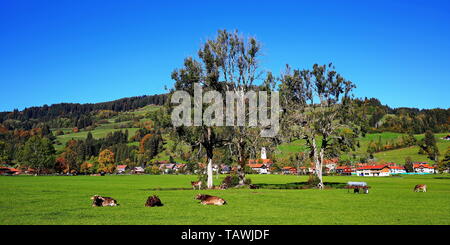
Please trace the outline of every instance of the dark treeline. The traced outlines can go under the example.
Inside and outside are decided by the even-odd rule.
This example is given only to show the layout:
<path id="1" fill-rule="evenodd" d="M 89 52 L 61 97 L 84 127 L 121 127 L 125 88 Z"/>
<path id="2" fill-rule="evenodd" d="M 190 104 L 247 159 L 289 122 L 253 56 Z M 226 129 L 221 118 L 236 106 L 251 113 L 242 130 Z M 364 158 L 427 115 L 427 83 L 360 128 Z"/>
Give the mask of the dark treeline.
<path id="1" fill-rule="evenodd" d="M 102 110 L 110 110 L 116 112 L 128 111 L 144 107 L 144 106 L 152 104 L 157 105 L 163 105 L 167 99 L 167 94 L 160 94 L 156 95 L 149 95 L 124 98 L 113 101 L 91 104 L 86 104 L 66 103 L 54 104 L 50 106 L 46 105 L 39 107 L 33 107 L 27 108 L 21 111 L 17 110 L 17 109 L 11 112 L 0 112 L 0 122 L 9 129 L 23 129 L 28 130 L 35 127 L 40 123 L 46 123 L 50 121 L 65 119 L 64 126 L 69 127 L 74 127 L 83 128 L 91 125 L 93 121 L 90 117 L 91 112 Z M 62 124 L 60 121 L 58 124 Z"/>
<path id="2" fill-rule="evenodd" d="M 91 115 L 94 111 L 106 110 L 120 112 L 138 109 L 150 104 L 159 105 L 165 104 L 168 98 L 168 94 L 158 94 L 160 95 L 140 96 L 119 99 L 114 101 L 91 104 L 78 104 L 66 103 L 56 104 L 49 106 L 33 107 L 27 108 L 22 111 L 15 110 L 11 112 L 0 112 L 0 122 L 9 130 L 19 129 L 28 130 L 38 127 L 42 128 L 44 123 L 52 127 L 70 127 L 85 128 L 93 124 L 94 120 Z M 430 130 L 435 133 L 450 131 L 450 108 L 442 109 L 438 108 L 434 109 L 402 108 L 392 108 L 383 104 L 376 98 L 355 99 L 357 104 L 364 105 L 365 114 L 369 116 L 368 123 L 371 132 L 378 132 L 389 131 L 394 132 L 420 134 Z"/>

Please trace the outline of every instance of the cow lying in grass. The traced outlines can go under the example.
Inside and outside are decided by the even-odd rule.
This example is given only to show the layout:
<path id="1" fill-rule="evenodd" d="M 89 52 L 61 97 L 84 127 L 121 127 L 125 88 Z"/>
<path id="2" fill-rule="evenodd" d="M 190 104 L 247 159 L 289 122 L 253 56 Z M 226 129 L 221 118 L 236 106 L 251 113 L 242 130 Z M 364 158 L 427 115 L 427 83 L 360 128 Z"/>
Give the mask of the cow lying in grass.
<path id="1" fill-rule="evenodd" d="M 93 200 L 92 206 L 94 207 L 107 206 L 117 206 L 119 205 L 116 200 L 110 197 L 104 197 L 97 195 L 95 195 L 91 197 L 91 200 Z"/>
<path id="2" fill-rule="evenodd" d="M 426 192 L 427 186 L 424 184 L 419 184 L 414 187 L 414 192 L 418 192 L 423 191 L 421 192 Z"/>
<path id="3" fill-rule="evenodd" d="M 226 201 L 220 197 L 203 194 L 197 194 L 195 198 L 196 199 L 201 201 L 200 203 L 204 205 L 222 205 L 226 204 Z"/>
<path id="4" fill-rule="evenodd" d="M 158 196 L 154 195 L 149 197 L 148 198 L 146 202 L 145 205 L 147 207 L 164 206 L 163 205 L 161 201 Z"/>

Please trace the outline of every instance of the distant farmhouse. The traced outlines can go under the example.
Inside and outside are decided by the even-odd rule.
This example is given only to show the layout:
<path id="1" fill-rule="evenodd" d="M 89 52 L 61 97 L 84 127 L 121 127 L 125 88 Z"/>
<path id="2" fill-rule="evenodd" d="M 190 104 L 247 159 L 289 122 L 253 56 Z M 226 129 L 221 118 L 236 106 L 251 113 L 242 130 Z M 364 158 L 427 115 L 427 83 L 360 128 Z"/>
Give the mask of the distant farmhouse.
<path id="1" fill-rule="evenodd" d="M 116 170 L 116 171 L 118 174 L 122 174 L 126 171 L 127 167 L 127 165 L 117 165 Z"/>
<path id="2" fill-rule="evenodd" d="M 356 168 L 356 175 L 359 176 L 389 176 L 390 174 L 390 170 L 388 165 L 367 165 L 369 166 L 364 166 Z"/>
<path id="3" fill-rule="evenodd" d="M 266 149 L 263 147 L 262 146 L 261 153 L 261 158 L 259 159 L 251 159 L 249 160 L 247 165 L 254 171 L 260 174 L 270 174 L 270 169 L 273 164 L 273 162 L 271 159 L 267 159 Z"/>
<path id="4" fill-rule="evenodd" d="M 413 166 L 414 172 L 419 173 L 435 173 L 435 168 L 426 163 L 416 163 L 418 164 L 413 164 Z"/>

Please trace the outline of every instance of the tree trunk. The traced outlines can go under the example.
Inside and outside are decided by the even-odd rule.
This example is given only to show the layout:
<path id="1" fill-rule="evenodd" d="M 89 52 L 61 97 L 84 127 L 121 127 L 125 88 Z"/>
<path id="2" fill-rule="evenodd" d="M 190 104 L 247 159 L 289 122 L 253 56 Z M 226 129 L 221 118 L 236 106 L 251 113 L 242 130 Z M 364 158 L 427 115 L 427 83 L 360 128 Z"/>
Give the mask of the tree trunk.
<path id="1" fill-rule="evenodd" d="M 324 154 L 323 149 L 320 150 L 319 166 L 319 170 L 318 175 L 320 182 L 318 185 L 319 190 L 320 189 L 324 189 L 323 178 L 323 164 L 324 160 L 323 162 Z"/>
<path id="2" fill-rule="evenodd" d="M 212 169 L 213 159 L 213 150 L 212 133 L 212 129 L 208 127 L 207 130 L 207 140 L 206 144 L 204 144 L 207 156 L 207 162 L 208 160 L 207 169 L 207 188 L 209 189 L 213 188 L 213 173 Z"/>
<path id="3" fill-rule="evenodd" d="M 245 164 L 244 149 L 243 144 L 239 143 L 238 146 L 238 163 L 239 165 L 237 170 L 239 179 L 239 185 L 245 185 Z"/>
<path id="4" fill-rule="evenodd" d="M 207 188 L 210 189 L 213 187 L 213 179 L 212 162 L 212 158 L 210 158 L 208 159 L 207 172 Z"/>
<path id="5" fill-rule="evenodd" d="M 322 176 L 322 171 L 323 155 L 323 151 L 321 148 L 320 155 L 319 157 L 318 150 L 318 149 L 315 138 L 313 138 L 312 141 L 313 148 L 314 154 L 314 163 L 315 161 L 316 174 L 320 181 L 318 185 L 316 186 L 320 189 L 322 189 L 324 188 Z"/>

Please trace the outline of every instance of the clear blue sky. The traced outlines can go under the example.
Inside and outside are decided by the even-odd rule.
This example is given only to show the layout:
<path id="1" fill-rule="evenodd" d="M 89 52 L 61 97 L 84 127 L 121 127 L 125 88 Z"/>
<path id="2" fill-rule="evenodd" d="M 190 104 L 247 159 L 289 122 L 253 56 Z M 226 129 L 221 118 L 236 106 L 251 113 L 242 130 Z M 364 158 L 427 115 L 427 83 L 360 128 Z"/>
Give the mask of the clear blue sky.
<path id="1" fill-rule="evenodd" d="M 195 55 L 199 47 L 204 40 L 215 36 L 217 29 L 236 29 L 247 35 L 253 35 L 263 43 L 262 67 L 279 75 L 286 63 L 296 68 L 310 68 L 312 64 L 333 62 L 340 73 L 357 84 L 356 97 L 375 97 L 392 107 L 449 108 L 450 71 L 450 1 L 350 1 L 344 0 L 322 1 L 163 1 L 70 1 L 66 0 L 50 1 L 0 1 L 0 78 L 1 88 L 0 111 L 64 102 L 91 103 L 113 100 L 124 97 L 165 92 L 164 85 L 171 87 L 173 83 L 169 76 L 173 69 L 181 66 L 185 57 Z"/>

